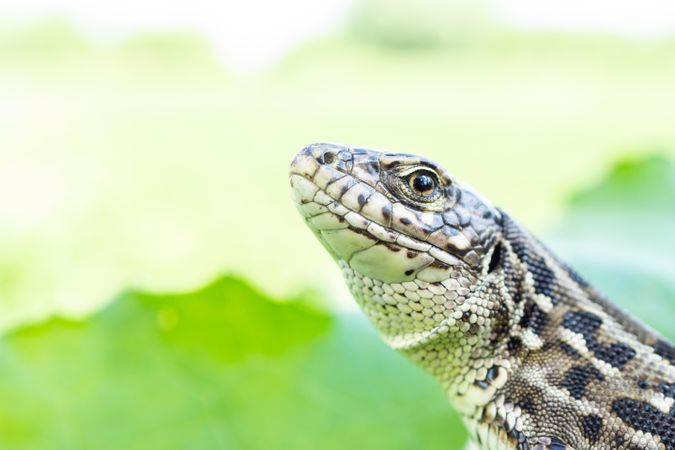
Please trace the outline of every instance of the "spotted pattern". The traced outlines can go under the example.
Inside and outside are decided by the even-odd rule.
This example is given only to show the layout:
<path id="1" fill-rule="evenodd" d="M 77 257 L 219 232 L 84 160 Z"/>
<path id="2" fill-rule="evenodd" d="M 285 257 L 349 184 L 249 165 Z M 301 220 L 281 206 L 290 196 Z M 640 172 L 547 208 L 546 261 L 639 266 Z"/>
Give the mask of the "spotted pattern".
<path id="1" fill-rule="evenodd" d="M 582 335 L 588 349 L 594 352 L 596 358 L 618 368 L 623 368 L 636 354 L 636 350 L 624 343 L 616 342 L 607 345 L 603 345 L 598 342 L 596 335 L 602 323 L 602 319 L 594 314 L 583 311 L 571 311 L 566 314 L 563 320 L 563 326 L 568 329 Z"/>
<path id="2" fill-rule="evenodd" d="M 541 309 L 536 303 L 529 303 L 525 308 L 524 313 L 519 324 L 524 328 L 528 328 L 538 335 L 541 335 L 550 321 L 550 317 L 545 313 Z"/>
<path id="3" fill-rule="evenodd" d="M 590 414 L 582 417 L 582 428 L 584 435 L 590 443 L 596 443 L 600 437 L 603 425 L 603 421 L 601 417 L 595 414 Z"/>
<path id="4" fill-rule="evenodd" d="M 594 339 L 595 334 L 602 323 L 602 319 L 596 315 L 588 312 L 580 311 L 571 311 L 566 313 L 563 320 L 563 326 L 572 331 L 581 334 L 587 342 Z"/>
<path id="5" fill-rule="evenodd" d="M 599 345 L 592 346 L 596 357 L 601 360 L 606 362 L 615 367 L 620 368 L 624 367 L 636 354 L 635 350 L 627 345 L 622 343 L 613 343 L 607 346 L 597 346 Z"/>
<path id="6" fill-rule="evenodd" d="M 575 399 L 579 400 L 584 397 L 587 386 L 594 381 L 604 381 L 604 376 L 596 369 L 590 365 L 586 365 L 582 366 L 574 366 L 567 371 L 559 385 L 566 389 Z"/>
<path id="7" fill-rule="evenodd" d="M 534 288 L 535 292 L 548 296 L 554 303 L 557 297 L 554 295 L 556 279 L 554 272 L 548 266 L 544 258 L 539 255 L 531 246 L 529 241 L 525 239 L 518 225 L 509 218 L 504 221 L 504 233 L 505 237 L 511 244 L 513 250 L 517 256 L 520 262 L 524 264 L 532 276 L 534 281 Z"/>
<path id="8" fill-rule="evenodd" d="M 649 404 L 641 401 L 630 398 L 619 398 L 612 403 L 611 410 L 628 425 L 636 430 L 642 430 L 660 437 L 661 441 L 665 446 L 666 450 L 675 450 L 675 416 L 663 413 L 656 408 Z"/>

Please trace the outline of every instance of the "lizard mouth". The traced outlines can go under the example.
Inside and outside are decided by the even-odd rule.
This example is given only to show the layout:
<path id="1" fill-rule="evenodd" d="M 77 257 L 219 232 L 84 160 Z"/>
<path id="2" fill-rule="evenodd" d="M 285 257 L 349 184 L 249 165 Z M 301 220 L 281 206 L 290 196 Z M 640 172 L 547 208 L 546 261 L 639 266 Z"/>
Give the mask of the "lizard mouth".
<path id="1" fill-rule="evenodd" d="M 402 282 L 420 279 L 426 282 L 440 282 L 451 277 L 455 266 L 464 265 L 462 261 L 453 255 L 426 242 L 421 241 L 384 226 L 362 212 L 351 209 L 339 200 L 330 195 L 330 182 L 323 187 L 313 179 L 292 170 L 290 180 L 294 200 L 299 211 L 310 228 L 337 262 L 342 261 L 366 276 L 385 282 Z M 344 175 L 341 179 L 348 177 L 354 178 L 350 175 Z"/>

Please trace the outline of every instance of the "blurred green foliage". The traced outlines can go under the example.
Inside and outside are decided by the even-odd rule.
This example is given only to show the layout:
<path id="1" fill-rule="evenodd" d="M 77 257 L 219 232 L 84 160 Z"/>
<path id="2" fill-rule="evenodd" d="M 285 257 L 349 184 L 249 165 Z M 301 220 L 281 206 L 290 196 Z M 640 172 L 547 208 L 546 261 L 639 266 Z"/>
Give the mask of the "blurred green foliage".
<path id="1" fill-rule="evenodd" d="M 422 0 L 414 2 L 403 0 L 365 0 L 357 3 L 345 31 L 347 36 L 355 40 L 393 50 L 436 50 L 443 48 L 461 49 L 477 39 L 481 39 L 487 35 L 494 35 L 500 28 L 498 24 L 490 18 L 487 5 L 481 1 L 458 0 L 451 2 L 439 0 Z"/>
<path id="2" fill-rule="evenodd" d="M 669 156 L 675 154 L 675 47 L 671 42 L 635 43 L 607 37 L 574 37 L 503 30 L 491 36 L 467 30 L 462 48 L 443 44 L 424 51 L 391 51 L 392 47 L 354 33 L 353 28 L 382 16 L 381 5 L 365 3 L 366 12 L 357 12 L 344 34 L 302 46 L 277 66 L 257 75 L 230 74 L 200 37 L 185 32 L 144 34 L 121 44 L 89 41 L 60 20 L 30 28 L 0 27 L 0 120 L 0 190 L 4 200 L 0 205 L 0 328 L 58 313 L 77 316 L 93 311 L 128 285 L 151 290 L 190 290 L 226 271 L 237 271 L 274 295 L 284 296 L 303 286 L 321 286 L 327 300 L 343 307 L 347 294 L 328 255 L 308 236 L 288 200 L 286 167 L 294 152 L 311 141 L 328 140 L 430 155 L 537 232 L 556 222 L 568 191 L 598 177 L 620 154 L 642 154 L 660 148 Z M 408 14 L 404 6 L 390 13 L 400 18 Z M 314 264 L 288 263 L 288 255 Z M 477 18 L 479 6 L 466 13 Z"/>
<path id="3" fill-rule="evenodd" d="M 309 310 L 290 298 L 281 305 L 234 278 L 224 278 L 194 293 L 175 295 L 126 294 L 91 319 L 81 322 L 54 320 L 13 333 L 5 339 L 0 358 L 0 403 L 13 406 L 0 411 L 0 447 L 16 449 L 195 449 L 311 449 L 378 448 L 397 449 L 458 447 L 465 438 L 457 417 L 451 412 L 441 390 L 427 376 L 381 344 L 362 320 L 335 318 Z"/>
<path id="4" fill-rule="evenodd" d="M 559 254 L 570 260 L 612 299 L 636 314 L 649 324 L 665 333 L 671 340 L 675 340 L 675 329 L 672 325 L 672 319 L 675 315 L 675 261 L 672 256 L 675 252 L 675 167 L 671 160 L 659 155 L 649 157 L 623 160 L 614 166 L 603 183 L 572 196 L 570 209 L 552 235 L 552 241 Z"/>
<path id="5" fill-rule="evenodd" d="M 195 292 L 179 294 L 152 294 L 130 291 L 87 320 L 75 321 L 56 319 L 14 331 L 5 338 L 0 349 L 0 404 L 12 406 L 0 409 L 0 447 L 16 449 L 192 449 L 417 449 L 461 449 L 466 436 L 458 417 L 450 409 L 439 386 L 429 376 L 384 345 L 361 316 L 320 312 L 303 298 L 275 301 L 236 278 L 225 277 Z M 565 233 L 553 242 L 562 249 L 578 249 L 575 261 L 597 262 L 582 271 L 601 288 L 614 292 L 624 305 L 669 336 L 675 338 L 669 319 L 675 314 L 673 266 L 659 268 L 655 262 L 672 256 L 672 243 L 651 248 L 648 260 L 640 245 L 624 246 L 626 236 L 649 246 L 647 230 L 660 229 L 664 217 L 672 226 L 674 197 L 667 191 L 675 185 L 675 167 L 662 157 L 619 163 L 601 184 L 577 195 L 563 221 Z M 645 233 L 631 234 L 633 224 L 640 222 Z M 606 264 L 618 254 L 624 256 L 614 265 Z M 609 248 L 617 249 L 613 255 L 597 254 Z"/>

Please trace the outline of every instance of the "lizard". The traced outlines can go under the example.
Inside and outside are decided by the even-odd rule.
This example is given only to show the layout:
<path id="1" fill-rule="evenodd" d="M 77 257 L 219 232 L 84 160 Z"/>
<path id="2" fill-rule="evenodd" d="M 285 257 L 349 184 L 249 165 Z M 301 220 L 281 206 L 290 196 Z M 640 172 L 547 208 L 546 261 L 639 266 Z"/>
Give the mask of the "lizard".
<path id="1" fill-rule="evenodd" d="M 675 450 L 675 345 L 612 303 L 524 227 L 432 160 L 419 156 L 318 142 L 301 149 L 289 166 L 292 197 L 305 222 L 336 261 L 357 304 L 388 345 L 431 373 L 447 393 L 450 403 L 460 415 L 475 446 L 483 450 L 629 450 L 644 449 Z"/>

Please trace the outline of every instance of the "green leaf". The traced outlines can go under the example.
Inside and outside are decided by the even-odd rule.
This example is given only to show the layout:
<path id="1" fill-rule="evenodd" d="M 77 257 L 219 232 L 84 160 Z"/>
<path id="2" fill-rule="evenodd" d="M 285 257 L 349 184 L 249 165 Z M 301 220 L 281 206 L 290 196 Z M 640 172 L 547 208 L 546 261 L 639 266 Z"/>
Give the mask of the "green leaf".
<path id="1" fill-rule="evenodd" d="M 333 318 L 291 300 L 279 304 L 235 278 L 225 278 L 197 292 L 177 295 L 129 293 L 116 300 L 106 309 L 83 322 L 55 319 L 14 332 L 4 339 L 0 356 L 0 432 L 0 448 L 25 449 L 319 449 L 365 448 L 370 449 L 459 449 L 466 436 L 440 389 L 430 377 L 382 344 L 362 318 Z"/>
<path id="2" fill-rule="evenodd" d="M 0 448 L 23 449 L 195 449 L 460 449 L 467 437 L 456 414 L 452 412 L 440 387 L 424 372 L 384 345 L 360 315 L 330 316 L 297 299 L 273 300 L 239 280 L 228 276 L 196 292 L 180 294 L 151 294 L 131 291 L 111 303 L 109 307 L 83 321 L 57 319 L 19 329 L 3 338 L 0 350 Z M 554 246 L 601 289 L 672 338 L 670 320 L 674 312 L 673 240 L 675 171 L 671 163 L 661 157 L 618 164 L 603 182 L 575 196 L 554 240 Z"/>
<path id="3" fill-rule="evenodd" d="M 577 193 L 571 200 L 569 210 L 554 236 L 554 248 L 562 255 L 572 262 L 576 268 L 609 297 L 669 337 L 675 340 L 675 330 L 672 326 L 672 318 L 675 314 L 675 198 L 675 168 L 670 160 L 660 155 L 634 160 L 624 160 L 615 165 L 606 177 L 595 186 Z"/>

